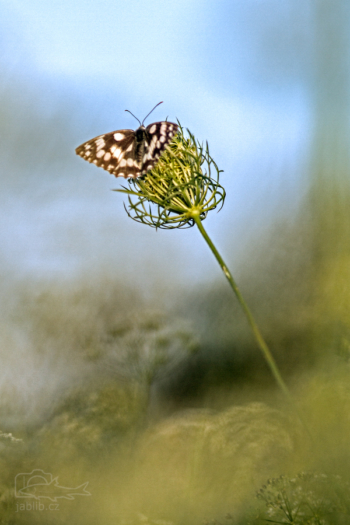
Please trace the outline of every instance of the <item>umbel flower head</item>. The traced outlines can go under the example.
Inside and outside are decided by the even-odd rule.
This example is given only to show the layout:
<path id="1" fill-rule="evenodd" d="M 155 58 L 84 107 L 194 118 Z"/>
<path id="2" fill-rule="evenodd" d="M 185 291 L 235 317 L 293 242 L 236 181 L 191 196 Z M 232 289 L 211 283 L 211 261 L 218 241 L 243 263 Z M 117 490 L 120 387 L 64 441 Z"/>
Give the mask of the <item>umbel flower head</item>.
<path id="1" fill-rule="evenodd" d="M 143 178 L 132 179 L 129 181 L 130 187 L 117 191 L 128 194 L 128 206 L 126 210 L 129 216 L 138 222 L 157 228 L 170 229 L 191 227 L 199 220 L 204 220 L 210 210 L 222 207 L 225 199 L 225 190 L 219 183 L 219 169 L 209 153 L 209 147 L 201 145 L 187 129 L 187 136 L 179 122 L 179 131 L 167 148 L 166 152 L 162 155 L 155 167 Z"/>

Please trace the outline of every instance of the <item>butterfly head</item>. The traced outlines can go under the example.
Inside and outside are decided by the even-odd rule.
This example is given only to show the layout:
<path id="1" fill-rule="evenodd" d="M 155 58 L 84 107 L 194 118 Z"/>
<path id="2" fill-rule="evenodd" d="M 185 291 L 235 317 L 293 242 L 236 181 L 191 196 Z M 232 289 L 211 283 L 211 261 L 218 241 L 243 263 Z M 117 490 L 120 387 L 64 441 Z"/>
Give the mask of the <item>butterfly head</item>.
<path id="1" fill-rule="evenodd" d="M 145 132 L 146 128 L 142 125 L 137 129 L 135 131 L 136 141 L 138 142 L 142 141 L 145 135 Z"/>

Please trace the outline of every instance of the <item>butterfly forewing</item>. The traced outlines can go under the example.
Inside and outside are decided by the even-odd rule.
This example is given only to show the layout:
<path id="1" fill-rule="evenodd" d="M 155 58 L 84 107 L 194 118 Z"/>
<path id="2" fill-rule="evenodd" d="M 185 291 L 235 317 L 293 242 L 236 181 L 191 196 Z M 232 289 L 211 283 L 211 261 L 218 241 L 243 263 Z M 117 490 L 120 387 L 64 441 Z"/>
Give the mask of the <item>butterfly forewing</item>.
<path id="1" fill-rule="evenodd" d="M 106 170 L 117 177 L 132 178 L 136 178 L 144 175 L 154 167 L 163 151 L 178 131 L 178 125 L 170 122 L 157 122 L 149 125 L 146 129 L 143 125 L 135 131 L 131 130 L 119 130 L 102 135 L 88 141 L 77 148 L 76 153 L 86 160 Z"/>
<path id="2" fill-rule="evenodd" d="M 76 149 L 76 153 L 86 160 L 108 171 L 116 176 L 138 176 L 140 169 L 135 169 L 133 158 L 133 154 L 135 139 L 135 132 L 132 130 L 118 130 L 94 138 L 81 145 Z M 129 175 L 126 174 L 126 166 L 128 169 Z"/>

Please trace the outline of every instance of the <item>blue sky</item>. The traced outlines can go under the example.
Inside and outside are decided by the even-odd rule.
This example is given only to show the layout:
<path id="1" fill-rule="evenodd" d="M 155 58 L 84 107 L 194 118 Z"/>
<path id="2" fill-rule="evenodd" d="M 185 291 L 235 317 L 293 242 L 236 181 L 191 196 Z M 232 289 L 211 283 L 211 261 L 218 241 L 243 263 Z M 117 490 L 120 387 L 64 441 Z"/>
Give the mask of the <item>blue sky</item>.
<path id="1" fill-rule="evenodd" d="M 305 76 L 309 58 L 303 50 L 308 38 L 309 13 L 300 1 L 274 0 L 224 0 L 216 2 L 192 0 L 142 2 L 138 0 L 121 1 L 41 0 L 3 0 L 0 8 L 3 29 L 1 57 L 7 83 L 37 95 L 36 111 L 43 115 L 59 112 L 67 125 L 72 124 L 72 144 L 67 144 L 65 150 L 57 141 L 57 149 L 68 164 L 63 170 L 53 166 L 38 145 L 38 162 L 31 165 L 32 172 L 41 173 L 46 189 L 40 205 L 34 208 L 25 195 L 13 202 L 8 196 L 7 203 L 14 216 L 5 235 L 5 245 L 15 259 L 20 252 L 33 268 L 76 267 L 69 255 L 69 232 L 78 230 L 82 259 L 87 260 L 92 249 L 102 254 L 113 250 L 113 238 L 131 256 L 126 265 L 135 271 L 135 239 L 152 267 L 155 251 L 164 250 L 164 262 L 172 258 L 175 267 L 190 248 L 195 247 L 195 253 L 187 271 L 190 278 L 203 270 L 203 276 L 211 269 L 198 236 L 193 233 L 157 233 L 132 223 L 116 207 L 119 196 L 107 190 L 120 184 L 110 176 L 74 157 L 74 148 L 89 138 L 115 129 L 135 127 L 136 121 L 123 110 L 128 109 L 142 119 L 158 101 L 165 101 L 151 117 L 156 120 L 177 118 L 201 140 L 208 140 L 215 160 L 225 172 L 222 181 L 229 193 L 224 211 L 206 221 L 207 226 L 223 247 L 238 246 L 236 253 L 276 215 L 291 212 L 297 203 L 308 141 L 310 117 Z M 68 192 L 57 191 L 57 178 L 64 180 L 68 173 Z M 60 247 L 52 246 L 52 231 L 59 231 Z M 15 116 L 20 124 L 25 112 L 20 105 Z M 46 173 L 54 173 L 56 182 L 50 187 Z M 89 209 L 89 233 L 83 229 Z M 118 232 L 105 225 L 114 225 L 117 217 L 119 226 Z M 19 201 L 21 210 L 28 208 L 24 215 L 16 212 Z M 118 263 L 122 269 L 125 256 Z"/>

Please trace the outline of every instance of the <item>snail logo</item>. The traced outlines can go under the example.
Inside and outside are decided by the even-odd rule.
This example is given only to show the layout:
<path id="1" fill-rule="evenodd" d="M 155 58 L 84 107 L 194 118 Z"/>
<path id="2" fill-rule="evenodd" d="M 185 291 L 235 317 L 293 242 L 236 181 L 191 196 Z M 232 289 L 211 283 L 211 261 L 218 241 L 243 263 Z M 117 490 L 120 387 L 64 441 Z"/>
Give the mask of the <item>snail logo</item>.
<path id="1" fill-rule="evenodd" d="M 92 494 L 86 490 L 86 488 L 89 482 L 86 482 L 79 486 L 73 488 L 69 487 L 61 486 L 58 481 L 58 477 L 53 478 L 52 473 L 46 473 L 40 469 L 36 469 L 29 473 L 20 473 L 15 476 L 15 497 L 20 498 L 33 498 L 38 500 L 46 498 L 56 503 L 58 498 L 62 498 L 70 500 L 76 499 L 73 496 L 89 496 Z"/>

